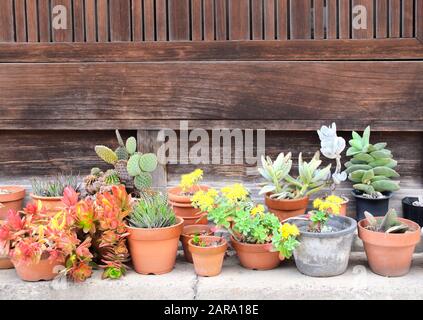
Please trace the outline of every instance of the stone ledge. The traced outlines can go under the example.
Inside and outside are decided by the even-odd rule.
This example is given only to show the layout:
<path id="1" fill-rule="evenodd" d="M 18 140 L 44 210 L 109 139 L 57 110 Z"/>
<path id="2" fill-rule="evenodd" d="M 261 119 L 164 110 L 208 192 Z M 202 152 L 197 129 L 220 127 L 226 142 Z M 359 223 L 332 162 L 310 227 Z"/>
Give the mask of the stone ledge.
<path id="1" fill-rule="evenodd" d="M 385 278 L 372 273 L 368 268 L 364 253 L 353 253 L 350 260 L 350 265 L 346 273 L 338 277 L 326 278 L 314 278 L 303 275 L 298 272 L 293 261 L 285 262 L 278 268 L 270 271 L 253 271 L 242 268 L 235 257 L 228 257 L 225 261 L 224 268 L 221 275 L 211 278 L 204 278 L 196 276 L 192 265 L 187 263 L 179 255 L 176 267 L 171 273 L 159 276 L 141 276 L 131 270 L 124 279 L 116 281 L 100 280 L 100 272 L 95 272 L 92 278 L 82 284 L 70 284 L 67 289 L 55 289 L 53 282 L 26 283 L 17 278 L 14 270 L 0 270 L 0 299 L 18 300 L 47 299 L 82 299 L 86 300 L 109 299 L 115 300 L 128 299 L 142 300 L 147 299 L 182 299 L 186 300 L 199 299 L 250 299 L 254 300 L 267 299 L 298 299 L 302 300 L 315 299 L 423 299 L 423 292 L 420 278 L 423 278 L 423 254 L 415 254 L 413 266 L 408 275 L 398 278 Z"/>

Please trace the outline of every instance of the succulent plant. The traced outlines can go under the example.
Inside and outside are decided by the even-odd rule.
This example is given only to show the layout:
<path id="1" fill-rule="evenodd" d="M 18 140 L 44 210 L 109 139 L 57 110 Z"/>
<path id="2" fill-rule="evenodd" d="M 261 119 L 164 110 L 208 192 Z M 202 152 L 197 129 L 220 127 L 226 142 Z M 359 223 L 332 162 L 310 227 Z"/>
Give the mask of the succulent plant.
<path id="1" fill-rule="evenodd" d="M 283 199 L 296 199 L 308 196 L 321 190 L 327 185 L 328 178 L 331 174 L 331 164 L 322 169 L 319 168 L 322 162 L 320 159 L 320 153 L 316 152 L 311 161 L 307 162 L 303 161 L 302 153 L 299 154 L 298 166 L 299 174 L 297 178 L 294 178 L 289 174 L 292 167 L 291 152 L 286 155 L 281 153 L 274 162 L 268 157 L 262 156 L 262 168 L 258 169 L 260 174 L 268 181 L 261 184 L 260 194 L 265 194 L 270 193 L 270 198 Z"/>
<path id="2" fill-rule="evenodd" d="M 79 180 L 79 176 L 69 175 L 63 174 L 59 174 L 49 178 L 44 179 L 32 178 L 31 181 L 32 189 L 33 193 L 37 196 L 48 197 L 59 197 L 63 196 L 65 188 L 69 187 L 73 188 L 76 192 L 79 192 L 80 186 Z"/>
<path id="3" fill-rule="evenodd" d="M 355 132 L 351 133 L 353 138 L 349 141 L 350 147 L 347 151 L 347 156 L 353 157 L 345 164 L 348 175 L 348 179 L 354 183 L 353 188 L 369 197 L 376 198 L 383 196 L 383 192 L 391 192 L 399 190 L 399 182 L 390 180 L 400 176 L 394 169 L 397 165 L 397 161 L 394 160 L 391 151 L 386 149 L 387 143 L 382 143 L 370 144 L 370 127 L 367 127 L 362 136 Z"/>
<path id="4" fill-rule="evenodd" d="M 404 233 L 409 230 L 409 226 L 403 223 L 399 220 L 395 209 L 390 209 L 382 219 L 378 219 L 374 217 L 371 213 L 367 212 L 364 213 L 367 220 L 368 224 L 366 228 L 371 231 L 387 233 Z"/>
<path id="5" fill-rule="evenodd" d="M 419 196 L 417 201 L 415 201 L 411 204 L 414 206 L 421 207 L 423 207 L 423 196 Z"/>

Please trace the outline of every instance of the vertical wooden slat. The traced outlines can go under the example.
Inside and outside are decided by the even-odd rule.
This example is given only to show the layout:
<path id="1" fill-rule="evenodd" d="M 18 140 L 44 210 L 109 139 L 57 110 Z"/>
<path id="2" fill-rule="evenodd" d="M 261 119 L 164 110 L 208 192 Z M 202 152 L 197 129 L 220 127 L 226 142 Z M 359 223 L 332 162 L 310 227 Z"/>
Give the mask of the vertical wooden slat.
<path id="1" fill-rule="evenodd" d="M 96 30 L 96 1 L 94 0 L 85 0 L 85 33 L 86 41 L 89 42 L 95 42 L 97 37 Z"/>
<path id="2" fill-rule="evenodd" d="M 352 35 L 354 39 L 369 39 L 373 38 L 374 33 L 373 16 L 374 11 L 373 4 L 373 0 L 353 0 L 352 4 L 353 8 L 356 6 L 360 5 L 364 6 L 367 10 L 367 29 L 358 29 L 352 28 Z M 353 18 L 356 16 L 355 14 Z"/>
<path id="3" fill-rule="evenodd" d="M 166 41 L 167 39 L 167 1 L 165 0 L 156 0 L 156 20 L 157 40 L 160 41 Z"/>
<path id="4" fill-rule="evenodd" d="M 291 39 L 311 39 L 311 19 L 310 15 L 311 7 L 311 0 L 290 0 L 290 25 Z"/>
<path id="5" fill-rule="evenodd" d="M 340 0 L 339 3 L 339 38 L 342 39 L 348 39 L 351 37 L 350 32 L 351 19 L 350 6 L 350 0 Z"/>
<path id="6" fill-rule="evenodd" d="M 108 5 L 108 1 L 106 0 L 97 0 L 97 34 L 98 42 L 108 42 L 109 40 L 109 29 L 108 14 L 109 10 Z"/>
<path id="7" fill-rule="evenodd" d="M 229 3 L 229 36 L 230 40 L 246 40 L 250 39 L 249 14 L 249 0 L 230 0 Z"/>
<path id="8" fill-rule="evenodd" d="M 261 0 L 251 0 L 251 7 L 252 35 L 252 39 L 255 40 L 262 40 L 263 38 L 263 1 Z"/>
<path id="9" fill-rule="evenodd" d="M 142 0 L 132 0 L 132 28 L 133 38 L 135 42 L 143 41 L 143 17 Z"/>
<path id="10" fill-rule="evenodd" d="M 413 33 L 414 29 L 413 25 L 414 21 L 413 17 L 414 13 L 414 7 L 413 0 L 403 0 L 402 3 L 402 37 L 406 38 L 410 38 L 413 37 Z"/>
<path id="11" fill-rule="evenodd" d="M 277 39 L 282 40 L 287 40 L 288 36 L 288 1 L 290 0 L 277 0 Z"/>
<path id="12" fill-rule="evenodd" d="M 39 35 L 38 34 L 38 27 L 37 0 L 26 0 L 27 23 L 27 25 L 28 42 L 38 42 Z"/>
<path id="13" fill-rule="evenodd" d="M 14 33 L 13 0 L 2 0 L 4 1 L 0 1 L 0 42 L 13 42 L 14 40 Z"/>
<path id="14" fill-rule="evenodd" d="M 391 38 L 399 38 L 400 36 L 400 21 L 401 21 L 400 17 L 400 13 L 401 9 L 400 0 L 390 0 L 389 17 L 390 22 L 389 25 L 389 34 Z"/>
<path id="15" fill-rule="evenodd" d="M 190 36 L 189 1 L 187 0 L 168 0 L 168 4 L 169 8 L 168 7 L 169 17 L 169 40 L 189 40 Z"/>
<path id="16" fill-rule="evenodd" d="M 130 28 L 130 0 L 109 0 L 109 4 L 110 6 L 109 10 L 110 18 L 110 33 L 111 41 L 131 41 Z"/>
<path id="17" fill-rule="evenodd" d="M 337 37 L 337 27 L 338 23 L 337 20 L 337 0 L 326 0 L 327 8 L 327 38 L 330 39 L 336 39 Z"/>
<path id="18" fill-rule="evenodd" d="M 85 40 L 85 28 L 84 23 L 85 25 L 85 19 L 84 14 L 85 16 L 84 7 L 84 0 L 73 0 L 73 23 L 74 41 L 77 42 L 84 42 Z"/>
<path id="19" fill-rule="evenodd" d="M 48 42 L 50 41 L 51 31 L 51 22 L 49 5 L 48 1 L 38 1 L 39 29 L 39 36 L 40 42 Z"/>
<path id="20" fill-rule="evenodd" d="M 324 4 L 324 0 L 315 0 L 314 3 L 314 39 L 315 39 L 319 40 L 324 39 L 324 24 L 325 26 L 324 17 L 324 11 L 325 9 Z"/>
<path id="21" fill-rule="evenodd" d="M 204 0 L 203 3 L 204 28 L 204 40 L 209 41 L 213 41 L 215 38 L 214 29 L 215 31 L 214 18 L 214 0 Z"/>
<path id="22" fill-rule="evenodd" d="M 65 7 L 66 9 L 66 18 L 67 16 L 66 22 L 65 29 L 56 29 L 53 25 L 52 28 L 52 37 L 54 42 L 71 42 L 73 41 L 72 18 L 72 1 L 70 0 L 51 0 L 51 6 L 52 18 L 52 22 L 54 18 L 58 16 L 58 14 L 53 14 L 53 10 L 56 6 L 61 5 Z"/>
<path id="23" fill-rule="evenodd" d="M 226 40 L 227 38 L 227 26 L 226 17 L 227 15 L 226 0 L 215 0 L 215 11 L 216 17 L 215 21 L 216 25 L 216 40 Z"/>
<path id="24" fill-rule="evenodd" d="M 416 11 L 416 28 L 417 26 L 416 34 L 417 38 L 423 41 L 423 0 L 417 0 Z"/>
<path id="25" fill-rule="evenodd" d="M 388 0 L 377 0 L 376 9 L 376 38 L 386 38 L 388 34 Z"/>
<path id="26" fill-rule="evenodd" d="M 26 42 L 27 40 L 27 36 L 26 15 L 25 13 L 26 9 L 26 5 L 25 0 L 15 0 L 15 21 L 16 37 L 16 41 L 19 42 Z"/>
<path id="27" fill-rule="evenodd" d="M 192 0 L 191 7 L 191 18 L 192 40 L 195 41 L 201 41 L 203 38 L 202 33 L 203 35 L 202 18 L 202 0 Z"/>
<path id="28" fill-rule="evenodd" d="M 273 0 L 264 0 L 264 20 L 265 18 L 264 25 L 264 35 L 266 40 L 274 40 L 275 38 L 275 1 Z"/>
<path id="29" fill-rule="evenodd" d="M 154 4 L 154 0 L 144 0 L 144 35 L 145 41 L 154 41 L 155 39 L 155 25 Z"/>

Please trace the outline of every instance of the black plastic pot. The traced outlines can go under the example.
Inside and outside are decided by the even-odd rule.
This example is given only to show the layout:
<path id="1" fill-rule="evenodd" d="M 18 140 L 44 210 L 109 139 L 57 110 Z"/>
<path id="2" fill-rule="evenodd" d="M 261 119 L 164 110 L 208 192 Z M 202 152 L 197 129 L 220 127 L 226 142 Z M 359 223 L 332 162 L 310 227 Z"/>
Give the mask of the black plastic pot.
<path id="1" fill-rule="evenodd" d="M 364 212 L 366 211 L 370 212 L 374 216 L 384 216 L 389 209 L 389 201 L 392 196 L 392 192 L 383 193 L 385 196 L 385 198 L 377 199 L 371 199 L 361 196 L 363 194 L 353 189 L 352 193 L 356 200 L 356 220 L 359 221 L 365 218 Z"/>
<path id="2" fill-rule="evenodd" d="M 403 213 L 403 217 L 407 219 L 411 220 L 417 223 L 422 227 L 423 227 L 423 207 L 413 206 L 412 203 L 419 200 L 418 199 L 417 197 L 405 197 L 402 201 Z"/>

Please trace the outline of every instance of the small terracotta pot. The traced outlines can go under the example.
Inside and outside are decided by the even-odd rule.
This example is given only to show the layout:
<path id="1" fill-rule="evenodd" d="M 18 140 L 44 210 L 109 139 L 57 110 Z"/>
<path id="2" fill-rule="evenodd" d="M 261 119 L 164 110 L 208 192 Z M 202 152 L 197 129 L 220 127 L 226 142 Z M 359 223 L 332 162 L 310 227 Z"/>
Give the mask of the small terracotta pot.
<path id="1" fill-rule="evenodd" d="M 347 209 L 349 201 L 349 199 L 343 196 L 341 198 L 345 200 L 341 205 L 339 215 L 342 216 L 347 216 Z"/>
<path id="2" fill-rule="evenodd" d="M 176 216 L 184 218 L 197 217 L 201 213 L 201 209 L 195 208 L 191 205 L 192 200 L 190 196 L 181 195 L 182 191 L 180 187 L 173 187 L 168 190 L 168 195 L 169 203 L 172 207 L 176 215 Z M 200 190 L 206 191 L 210 188 L 207 186 L 197 186 L 191 189 L 189 193 L 194 193 Z"/>
<path id="3" fill-rule="evenodd" d="M 0 255 L 0 269 L 9 269 L 13 268 L 13 264 L 10 259 L 7 255 Z M 4 224 L 5 222 L 6 221 L 0 220 L 0 226 Z"/>
<path id="4" fill-rule="evenodd" d="M 184 226 L 197 225 L 207 225 L 208 223 L 207 213 L 203 213 L 196 216 L 185 217 L 181 217 L 184 221 Z"/>
<path id="5" fill-rule="evenodd" d="M 408 225 L 413 231 L 410 231 L 403 234 L 390 234 L 372 231 L 365 229 L 368 224 L 367 218 L 362 220 L 358 223 L 358 234 L 363 243 L 370 267 L 373 272 L 380 275 L 390 277 L 395 277 L 402 276 L 408 273 L 410 268 L 415 247 L 420 241 L 421 234 L 419 225 L 409 220 L 401 218 L 397 218 L 402 222 Z M 382 217 L 377 217 L 377 219 L 382 219 Z"/>
<path id="6" fill-rule="evenodd" d="M 177 223 L 171 227 L 153 229 L 128 227 L 127 226 L 129 235 L 128 238 L 129 249 L 132 259 L 135 271 L 141 274 L 154 274 L 158 275 L 170 272 L 174 268 L 180 235 L 182 234 L 183 226 L 183 219 L 177 216 Z"/>
<path id="7" fill-rule="evenodd" d="M 0 186 L 0 189 L 7 190 L 12 193 L 6 194 L 0 194 L 0 204 L 3 206 L 0 206 L 0 220 L 6 220 L 7 216 L 9 210 L 19 211 L 22 210 L 23 199 L 25 198 L 25 192 L 26 192 L 24 188 L 19 186 Z"/>
<path id="8" fill-rule="evenodd" d="M 42 208 L 43 208 L 48 212 L 55 213 L 65 208 L 65 204 L 62 201 L 63 197 L 45 197 L 34 195 L 32 192 L 30 195 L 32 199 L 34 204 L 37 204 L 39 200 L 42 204 Z"/>
<path id="9" fill-rule="evenodd" d="M 208 277 L 216 276 L 221 273 L 224 258 L 227 248 L 227 244 L 226 240 L 220 237 L 210 236 L 204 236 L 200 239 L 208 244 L 213 242 L 220 241 L 220 245 L 213 247 L 203 247 L 197 246 L 193 244 L 193 239 L 190 239 L 188 243 L 190 251 L 192 255 L 195 270 L 198 275 Z"/>
<path id="10" fill-rule="evenodd" d="M 63 259 L 58 259 L 54 261 L 50 261 L 49 259 L 44 259 L 36 264 L 32 263 L 28 264 L 22 262 L 18 263 L 12 260 L 14 266 L 18 275 L 22 280 L 27 281 L 34 282 L 43 280 L 47 281 L 52 280 L 58 275 L 57 270 L 57 266 L 63 266 L 64 262 Z"/>
<path id="11" fill-rule="evenodd" d="M 298 199 L 274 199 L 270 198 L 270 194 L 266 194 L 265 199 L 265 203 L 269 210 L 271 212 L 277 216 L 281 222 L 289 218 L 305 214 L 309 201 L 309 197 L 305 197 Z"/>
<path id="12" fill-rule="evenodd" d="M 270 270 L 278 267 L 281 262 L 281 260 L 279 256 L 279 252 L 269 252 L 267 244 L 249 244 L 240 242 L 235 239 L 231 236 L 231 242 L 233 247 L 237 253 L 239 259 L 241 264 L 245 268 L 255 270 Z"/>
<path id="13" fill-rule="evenodd" d="M 182 245 L 184 253 L 185 258 L 188 262 L 193 263 L 193 261 L 191 253 L 188 248 L 188 244 L 189 240 L 193 238 L 194 235 L 198 234 L 202 235 L 213 236 L 214 232 L 211 231 L 211 227 L 207 225 L 186 225 L 188 226 L 184 226 L 182 234 L 180 238 Z"/>

